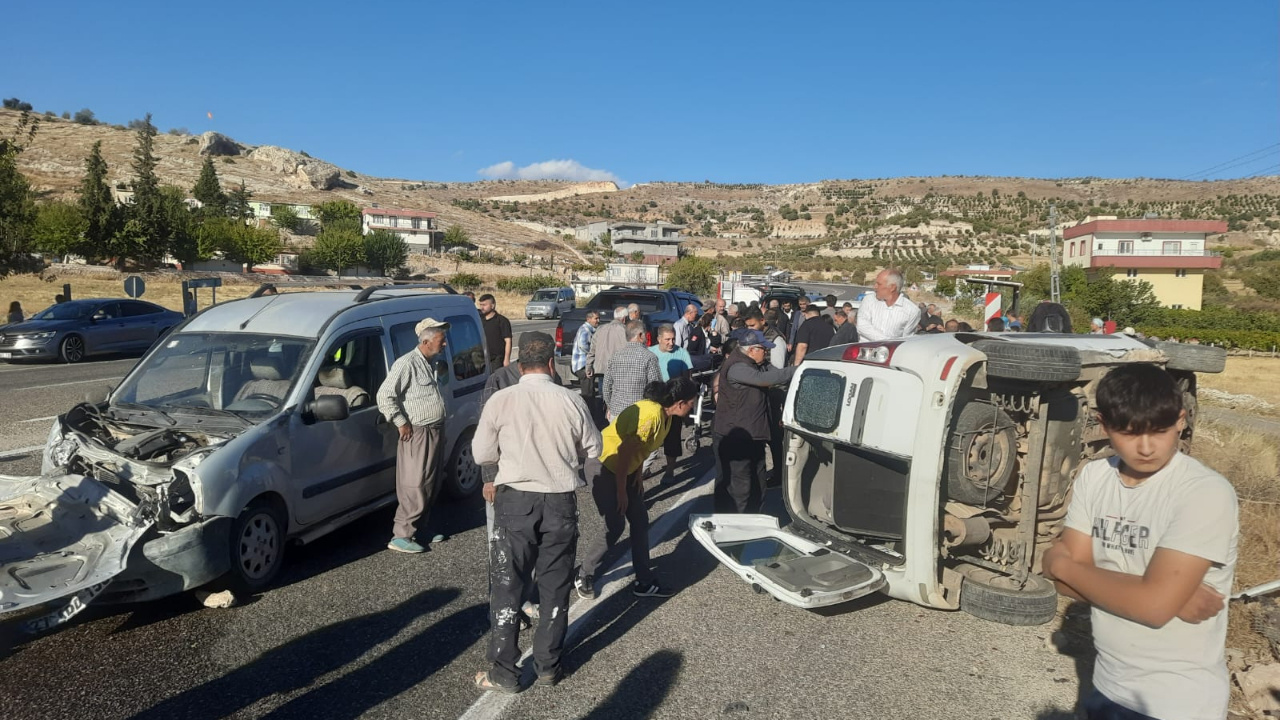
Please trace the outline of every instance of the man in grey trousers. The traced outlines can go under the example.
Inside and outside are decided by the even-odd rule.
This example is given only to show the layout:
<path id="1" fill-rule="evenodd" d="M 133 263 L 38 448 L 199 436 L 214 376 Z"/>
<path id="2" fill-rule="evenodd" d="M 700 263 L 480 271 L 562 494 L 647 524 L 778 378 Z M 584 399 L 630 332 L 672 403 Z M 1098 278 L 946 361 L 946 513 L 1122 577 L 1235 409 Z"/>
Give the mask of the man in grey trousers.
<path id="1" fill-rule="evenodd" d="M 379 412 L 398 428 L 400 441 L 397 452 L 396 485 L 398 504 L 389 549 L 407 553 L 422 553 L 427 549 L 413 538 L 417 525 L 425 525 L 437 483 L 440 448 L 445 410 L 433 361 L 443 350 L 449 324 L 427 317 L 415 327 L 419 342 L 415 349 L 396 360 L 377 393 Z"/>

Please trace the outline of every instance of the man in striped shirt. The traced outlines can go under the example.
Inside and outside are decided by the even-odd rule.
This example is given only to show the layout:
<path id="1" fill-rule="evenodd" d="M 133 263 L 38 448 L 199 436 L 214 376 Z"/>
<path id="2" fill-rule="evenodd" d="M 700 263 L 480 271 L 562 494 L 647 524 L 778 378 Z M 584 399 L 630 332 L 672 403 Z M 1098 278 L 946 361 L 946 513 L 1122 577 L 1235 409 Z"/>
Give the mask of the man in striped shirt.
<path id="1" fill-rule="evenodd" d="M 874 298 L 869 297 L 864 300 L 857 314 L 856 329 L 860 342 L 871 342 L 904 338 L 916 334 L 920 319 L 920 311 L 902 292 L 904 281 L 901 272 L 887 267 L 877 275 L 874 286 Z"/>
<path id="2" fill-rule="evenodd" d="M 445 410 L 433 361 L 443 351 L 448 323 L 426 317 L 415 328 L 420 344 L 395 361 L 376 395 L 380 413 L 398 428 L 400 441 L 397 452 L 396 475 L 397 509 L 389 549 L 407 553 L 422 553 L 427 549 L 414 540 L 416 526 L 425 526 L 435 488 Z"/>

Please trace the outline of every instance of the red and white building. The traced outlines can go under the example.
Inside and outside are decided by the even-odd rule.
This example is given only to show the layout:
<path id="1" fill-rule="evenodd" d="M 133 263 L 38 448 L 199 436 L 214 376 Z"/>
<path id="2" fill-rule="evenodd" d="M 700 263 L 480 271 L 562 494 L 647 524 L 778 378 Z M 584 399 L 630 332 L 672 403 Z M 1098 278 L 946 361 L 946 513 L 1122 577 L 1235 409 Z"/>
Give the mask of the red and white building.
<path id="1" fill-rule="evenodd" d="M 1208 250 L 1208 236 L 1227 232 L 1227 222 L 1214 220 L 1131 219 L 1098 219 L 1065 229 L 1063 233 L 1062 261 L 1064 265 L 1081 266 L 1091 277 L 1105 269 L 1112 269 L 1116 279 L 1144 280 L 1151 283 L 1155 296 L 1164 306 L 1201 310 L 1204 270 L 1221 268 L 1221 254 Z"/>
<path id="2" fill-rule="evenodd" d="M 440 249 L 443 233 L 438 229 L 437 214 L 432 212 L 375 207 L 362 208 L 362 230 L 365 235 L 374 230 L 385 230 L 395 233 L 405 240 L 411 251 L 421 252 Z"/>

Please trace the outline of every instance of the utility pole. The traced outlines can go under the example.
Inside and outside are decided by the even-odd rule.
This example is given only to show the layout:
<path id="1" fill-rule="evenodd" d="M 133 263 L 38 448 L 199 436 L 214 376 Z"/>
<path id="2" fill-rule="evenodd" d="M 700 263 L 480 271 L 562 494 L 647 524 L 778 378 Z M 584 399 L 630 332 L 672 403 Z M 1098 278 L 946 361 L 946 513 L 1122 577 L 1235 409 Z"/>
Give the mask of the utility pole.
<path id="1" fill-rule="evenodd" d="M 1050 282 L 1051 302 L 1060 304 L 1060 279 L 1056 227 L 1057 219 L 1056 204 L 1051 204 L 1049 211 L 1049 240 Z"/>

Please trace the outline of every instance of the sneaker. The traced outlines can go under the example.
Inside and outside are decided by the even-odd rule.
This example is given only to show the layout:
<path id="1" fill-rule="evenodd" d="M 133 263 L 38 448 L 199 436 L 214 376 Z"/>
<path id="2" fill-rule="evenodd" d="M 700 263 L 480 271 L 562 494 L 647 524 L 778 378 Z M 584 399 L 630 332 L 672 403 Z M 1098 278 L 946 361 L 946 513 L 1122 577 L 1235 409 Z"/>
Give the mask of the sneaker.
<path id="1" fill-rule="evenodd" d="M 632 586 L 633 594 L 638 597 L 646 597 L 667 598 L 672 597 L 674 593 L 663 588 L 655 582 L 643 584 L 639 581 L 635 581 Z"/>
<path id="2" fill-rule="evenodd" d="M 392 550 L 404 553 L 416 554 L 425 552 L 426 548 L 411 539 L 405 538 L 395 538 L 388 543 L 387 547 Z"/>
<path id="3" fill-rule="evenodd" d="M 584 600 L 594 600 L 597 596 L 591 579 L 579 574 L 574 581 L 574 586 L 578 596 Z"/>

